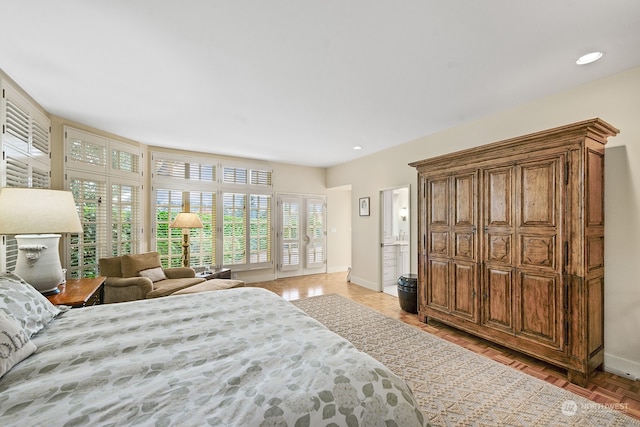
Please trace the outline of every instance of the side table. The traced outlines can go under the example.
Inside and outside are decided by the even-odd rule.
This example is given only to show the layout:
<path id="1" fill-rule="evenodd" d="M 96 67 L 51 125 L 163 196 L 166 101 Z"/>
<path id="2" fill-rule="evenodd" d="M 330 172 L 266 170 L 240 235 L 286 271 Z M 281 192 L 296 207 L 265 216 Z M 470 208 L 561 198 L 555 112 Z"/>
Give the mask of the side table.
<path id="1" fill-rule="evenodd" d="M 206 280 L 219 279 L 231 279 L 231 268 L 219 268 L 217 269 L 213 269 L 202 272 L 196 274 L 196 277 L 203 278 Z"/>
<path id="2" fill-rule="evenodd" d="M 74 308 L 100 304 L 103 302 L 104 292 L 104 284 L 106 277 L 100 277 L 92 278 L 68 279 L 65 284 L 61 284 L 59 287 L 60 292 L 58 294 L 47 296 L 48 300 L 55 305 L 67 305 Z"/>

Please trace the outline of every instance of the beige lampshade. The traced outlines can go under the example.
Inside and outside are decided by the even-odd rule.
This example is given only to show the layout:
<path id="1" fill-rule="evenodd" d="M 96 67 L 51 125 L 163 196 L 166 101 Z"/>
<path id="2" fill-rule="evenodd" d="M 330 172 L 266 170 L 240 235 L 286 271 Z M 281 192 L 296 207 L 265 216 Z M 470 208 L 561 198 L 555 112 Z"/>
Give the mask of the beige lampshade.
<path id="1" fill-rule="evenodd" d="M 78 214 L 72 193 L 68 191 L 28 188 L 1 188 L 0 193 L 0 235 L 31 234 L 58 233 L 81 233 L 83 229 Z"/>
<path id="2" fill-rule="evenodd" d="M 191 228 L 203 228 L 203 225 L 199 217 L 193 213 L 189 213 L 183 212 L 178 214 L 174 221 L 168 226 L 171 228 L 180 228 L 184 229 Z"/>

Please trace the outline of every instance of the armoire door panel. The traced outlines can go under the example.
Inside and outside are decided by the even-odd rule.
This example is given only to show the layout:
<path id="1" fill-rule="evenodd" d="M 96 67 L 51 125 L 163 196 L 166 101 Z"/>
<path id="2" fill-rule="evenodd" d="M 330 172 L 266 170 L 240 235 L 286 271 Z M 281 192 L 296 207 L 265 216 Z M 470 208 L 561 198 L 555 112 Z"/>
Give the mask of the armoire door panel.
<path id="1" fill-rule="evenodd" d="M 556 260 L 557 256 L 557 240 L 555 234 L 551 235 L 538 235 L 520 234 L 520 265 L 532 267 L 548 268 L 552 270 L 556 269 L 557 264 Z"/>
<path id="2" fill-rule="evenodd" d="M 429 212 L 429 226 L 438 226 L 449 225 L 449 178 L 445 177 L 431 180 L 429 180 L 429 202 L 428 206 Z"/>
<path id="3" fill-rule="evenodd" d="M 448 231 L 430 231 L 429 236 L 430 234 L 429 255 L 445 256 L 449 256 L 449 242 L 450 240 Z"/>
<path id="4" fill-rule="evenodd" d="M 488 232 L 486 235 L 486 244 L 485 248 L 486 254 L 486 261 L 491 263 L 512 264 L 512 238 L 510 234 Z"/>
<path id="5" fill-rule="evenodd" d="M 588 165 L 586 173 L 587 196 L 587 204 L 586 208 L 587 218 L 587 226 L 604 226 L 604 156 L 600 153 L 590 150 L 587 153 L 587 159 Z"/>
<path id="6" fill-rule="evenodd" d="M 485 224 L 488 226 L 512 226 L 512 193 L 513 167 L 503 168 L 493 169 L 485 171 L 485 192 L 484 196 L 485 208 Z"/>
<path id="7" fill-rule="evenodd" d="M 453 273 L 452 288 L 453 293 L 452 298 L 452 307 L 451 314 L 471 320 L 476 321 L 477 316 L 476 291 L 477 284 L 476 271 L 476 265 L 462 262 L 454 261 L 452 271 Z"/>
<path id="8" fill-rule="evenodd" d="M 448 312 L 449 310 L 449 261 L 429 260 L 429 273 L 428 278 L 429 284 L 429 288 L 427 304 L 430 308 L 433 308 Z"/>
<path id="9" fill-rule="evenodd" d="M 517 290 L 519 295 L 516 299 L 519 304 L 517 308 L 518 316 L 517 334 L 557 349 L 561 349 L 561 340 L 563 325 L 562 313 L 560 309 L 562 305 L 561 296 L 561 281 L 558 275 L 547 275 L 536 273 L 520 272 Z"/>
<path id="10" fill-rule="evenodd" d="M 604 319 L 602 311 L 591 309 L 594 307 L 601 307 L 604 303 L 604 280 L 601 276 L 586 282 L 588 312 L 587 347 L 589 356 L 604 346 Z"/>
<path id="11" fill-rule="evenodd" d="M 558 187 L 556 184 L 559 180 L 559 158 L 551 159 L 547 159 L 535 162 L 527 163 L 520 166 L 519 205 L 520 218 L 519 226 L 542 226 L 555 227 L 557 224 L 557 213 Z"/>
<path id="12" fill-rule="evenodd" d="M 476 172 L 463 175 L 458 175 L 454 177 L 454 192 L 455 208 L 454 212 L 455 216 L 454 221 L 454 226 L 472 226 L 476 225 L 476 206 L 477 202 L 476 197 Z"/>
<path id="13" fill-rule="evenodd" d="M 592 236 L 588 237 L 586 241 L 587 249 L 586 254 L 587 252 L 587 272 L 591 272 L 594 270 L 604 267 L 604 236 L 601 235 L 597 236 Z"/>
<path id="14" fill-rule="evenodd" d="M 475 260 L 476 253 L 475 244 L 475 233 L 471 232 L 455 232 L 455 254 L 454 254 L 457 259 L 465 259 L 469 261 Z"/>
<path id="15" fill-rule="evenodd" d="M 512 269 L 508 268 L 503 269 L 491 267 L 487 267 L 484 276 L 485 278 L 482 298 L 483 302 L 483 325 L 509 332 L 513 332 L 513 318 L 512 313 L 513 295 L 513 276 Z"/>

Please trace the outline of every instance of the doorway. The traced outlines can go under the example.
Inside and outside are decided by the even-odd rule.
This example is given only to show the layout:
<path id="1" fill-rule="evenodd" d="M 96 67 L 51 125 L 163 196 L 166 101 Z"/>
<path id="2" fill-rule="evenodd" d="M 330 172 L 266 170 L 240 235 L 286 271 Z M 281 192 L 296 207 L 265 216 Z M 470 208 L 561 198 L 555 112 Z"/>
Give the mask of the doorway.
<path id="1" fill-rule="evenodd" d="M 326 196 L 283 194 L 278 197 L 278 255 L 277 278 L 322 273 L 326 272 Z"/>
<path id="2" fill-rule="evenodd" d="M 410 272 L 410 234 L 410 185 L 380 191 L 381 209 L 381 265 L 382 291 L 397 297 L 397 282 L 399 277 Z"/>

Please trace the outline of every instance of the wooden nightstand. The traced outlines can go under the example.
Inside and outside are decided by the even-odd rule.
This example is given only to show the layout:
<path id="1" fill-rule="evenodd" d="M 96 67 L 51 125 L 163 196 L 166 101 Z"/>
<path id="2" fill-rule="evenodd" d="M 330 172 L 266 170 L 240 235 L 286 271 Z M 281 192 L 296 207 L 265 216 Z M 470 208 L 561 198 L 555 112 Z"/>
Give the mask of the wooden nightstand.
<path id="1" fill-rule="evenodd" d="M 67 305 L 75 308 L 88 306 L 102 303 L 104 295 L 104 282 L 107 277 L 98 277 L 94 278 L 68 279 L 65 284 L 59 286 L 60 293 L 53 295 L 47 296 L 48 300 L 55 305 Z"/>

